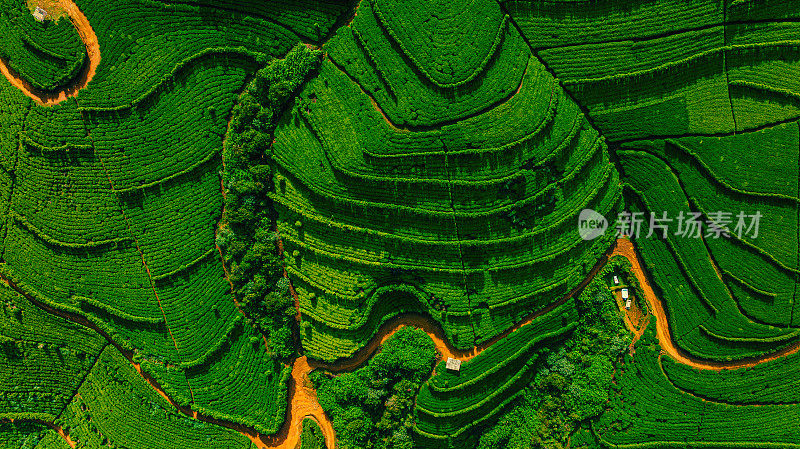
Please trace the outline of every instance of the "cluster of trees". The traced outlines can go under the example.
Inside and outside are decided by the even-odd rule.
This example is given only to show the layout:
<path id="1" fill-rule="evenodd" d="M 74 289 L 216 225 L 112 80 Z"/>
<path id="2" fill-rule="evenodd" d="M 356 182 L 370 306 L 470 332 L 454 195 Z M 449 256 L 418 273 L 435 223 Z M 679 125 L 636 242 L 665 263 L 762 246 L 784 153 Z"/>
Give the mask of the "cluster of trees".
<path id="1" fill-rule="evenodd" d="M 387 340 L 379 353 L 372 358 L 367 365 L 355 371 L 333 377 L 329 373 L 315 371 L 310 375 L 317 389 L 319 402 L 325 411 L 332 419 L 339 446 L 344 449 L 353 448 L 376 449 L 392 448 L 409 449 L 414 446 L 410 432 L 413 425 L 411 413 L 414 405 L 414 399 L 421 385 L 430 375 L 438 356 L 434 343 L 424 331 L 410 327 L 403 327 Z"/>
<path id="2" fill-rule="evenodd" d="M 233 110 L 223 152 L 225 167 L 223 182 L 225 193 L 225 211 L 216 241 L 223 250 L 234 294 L 248 317 L 267 338 L 275 357 L 287 359 L 295 353 L 292 332 L 294 328 L 294 313 L 288 282 L 282 275 L 282 265 L 275 246 L 274 209 L 266 193 L 273 189 L 272 171 L 268 161 L 277 120 L 291 102 L 292 98 L 307 77 L 320 66 L 321 52 L 298 44 L 284 59 L 276 60 L 258 72 L 241 95 Z"/>
<path id="3" fill-rule="evenodd" d="M 325 438 L 320 427 L 314 419 L 310 418 L 304 418 L 302 425 L 302 429 L 300 449 L 326 449 Z"/>
<path id="4" fill-rule="evenodd" d="M 580 295 L 577 303 L 580 319 L 577 327 L 571 337 L 559 345 L 540 349 L 536 377 L 519 400 L 480 439 L 479 449 L 503 447 L 511 449 L 533 448 L 562 449 L 566 447 L 569 435 L 582 423 L 603 413 L 612 391 L 612 382 L 615 366 L 630 343 L 630 335 L 625 327 L 614 299 L 599 277 L 595 279 Z"/>

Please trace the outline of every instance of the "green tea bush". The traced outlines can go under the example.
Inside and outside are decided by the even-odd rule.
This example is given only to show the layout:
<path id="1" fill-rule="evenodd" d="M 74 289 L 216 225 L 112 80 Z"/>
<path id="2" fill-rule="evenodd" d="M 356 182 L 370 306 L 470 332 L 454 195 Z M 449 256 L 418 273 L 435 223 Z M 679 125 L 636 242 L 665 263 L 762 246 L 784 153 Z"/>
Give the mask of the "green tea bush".
<path id="1" fill-rule="evenodd" d="M 620 207 L 621 188 L 604 139 L 586 120 L 581 110 L 529 48 L 498 6 L 487 2 L 466 15 L 441 15 L 429 27 L 406 17 L 402 3 L 379 0 L 361 3 L 351 26 L 341 28 L 326 45 L 328 58 L 321 63 L 318 76 L 308 82 L 275 130 L 273 149 L 274 188 L 269 194 L 278 214 L 277 227 L 285 249 L 286 269 L 300 297 L 301 321 L 310 323 L 301 335 L 309 356 L 331 361 L 354 354 L 387 317 L 409 312 L 428 314 L 438 321 L 456 346 L 464 349 L 492 338 L 532 311 L 540 309 L 578 284 L 610 244 L 609 238 L 588 242 L 581 240 L 573 223 L 582 209 L 591 208 L 612 216 Z M 435 52 L 442 55 L 437 64 L 412 47 L 426 39 L 409 31 L 415 28 L 438 35 Z M 481 35 L 464 37 L 478 46 L 479 52 L 465 52 L 461 41 L 451 41 L 451 35 L 468 33 L 467 28 Z M 386 293 L 391 290 L 414 291 L 415 300 L 392 305 Z M 457 3 L 445 6 L 449 12 L 458 9 Z"/>
<path id="2" fill-rule="evenodd" d="M 56 91 L 74 81 L 87 62 L 86 50 L 77 31 L 67 16 L 54 20 L 50 18 L 40 23 L 33 16 L 25 2 L 13 0 L 4 0 L 2 6 L 0 16 L 0 31 L 5 37 L 0 45 L 0 56 L 10 69 L 39 92 L 49 92 Z"/>

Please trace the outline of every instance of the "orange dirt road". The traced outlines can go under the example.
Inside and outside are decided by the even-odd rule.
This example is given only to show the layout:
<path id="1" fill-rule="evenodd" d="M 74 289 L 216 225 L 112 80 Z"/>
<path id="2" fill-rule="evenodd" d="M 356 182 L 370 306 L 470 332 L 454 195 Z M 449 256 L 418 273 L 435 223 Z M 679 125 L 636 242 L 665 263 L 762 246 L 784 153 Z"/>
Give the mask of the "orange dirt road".
<path id="1" fill-rule="evenodd" d="M 756 359 L 727 362 L 715 362 L 699 360 L 687 355 L 676 346 L 672 340 L 665 311 L 643 270 L 641 262 L 631 241 L 627 239 L 618 239 L 615 245 L 601 262 L 593 269 L 582 283 L 561 300 L 535 313 L 498 336 L 470 350 L 459 350 L 452 347 L 446 339 L 440 326 L 429 317 L 415 314 L 402 315 L 385 323 L 365 347 L 358 351 L 350 358 L 330 364 L 307 359 L 303 357 L 296 362 L 293 371 L 293 378 L 306 378 L 312 369 L 321 368 L 334 372 L 353 371 L 369 360 L 385 341 L 401 328 L 405 326 L 412 326 L 423 330 L 432 338 L 440 355 L 440 360 L 451 357 L 466 361 L 476 356 L 496 342 L 504 338 L 516 330 L 528 324 L 537 317 L 548 312 L 581 291 L 595 276 L 610 256 L 623 256 L 631 262 L 631 270 L 638 280 L 653 314 L 657 317 L 656 329 L 660 345 L 664 351 L 679 362 L 696 368 L 714 370 L 732 369 L 752 366 L 782 357 L 800 350 L 800 343 L 791 346 L 775 353 Z M 301 431 L 302 419 L 310 414 L 318 421 L 325 435 L 327 444 L 330 449 L 334 447 L 331 443 L 334 432 L 330 421 L 316 401 L 316 394 L 311 392 L 302 392 L 299 408 L 295 413 L 294 400 L 291 401 L 293 411 L 288 419 L 293 434 Z M 637 340 L 643 332 L 644 326 L 637 330 L 627 316 L 625 320 Z M 293 448 L 292 444 L 270 447 Z M 311 413 L 299 413 L 308 409 Z M 313 406 L 307 403 L 313 400 Z"/>
<path id="2" fill-rule="evenodd" d="M 41 92 L 32 87 L 29 82 L 20 77 L 10 69 L 4 61 L 0 58 L 0 72 L 16 87 L 39 104 L 45 106 L 51 106 L 59 103 L 70 97 L 74 96 L 89 83 L 95 74 L 101 59 L 100 49 L 97 37 L 86 17 L 71 0 L 56 0 L 55 2 L 67 15 L 77 30 L 86 48 L 88 59 L 88 63 L 75 80 L 62 90 L 54 92 Z"/>
<path id="3" fill-rule="evenodd" d="M 384 323 L 369 342 L 349 358 L 331 363 L 309 360 L 305 356 L 297 359 L 294 364 L 292 374 L 294 386 L 290 391 L 290 411 L 283 429 L 276 438 L 274 442 L 266 441 L 266 447 L 285 449 L 293 449 L 298 445 L 304 417 L 313 417 L 323 431 L 328 449 L 335 449 L 335 433 L 331 422 L 317 401 L 317 396 L 308 378 L 311 371 L 318 368 L 334 372 L 343 372 L 355 370 L 368 361 L 392 335 L 405 326 L 410 326 L 423 330 L 432 339 L 439 354 L 438 362 L 450 357 L 466 361 L 473 358 L 498 341 L 562 304 L 581 291 L 605 264 L 609 253 L 595 266 L 584 280 L 564 297 L 542 309 L 531 314 L 525 319 L 493 338 L 468 350 L 461 350 L 453 347 L 448 341 L 440 325 L 428 316 L 410 313 L 399 316 Z M 299 319 L 299 306 L 297 296 L 291 288 L 294 297 Z M 282 245 L 279 241 L 277 250 L 282 251 Z"/>
<path id="4" fill-rule="evenodd" d="M 32 422 L 45 425 L 58 433 L 67 443 L 70 447 L 74 449 L 76 448 L 76 444 L 63 429 L 63 428 L 52 423 L 46 421 L 34 419 L 19 419 L 21 420 L 13 419 L 7 420 L 12 423 L 19 421 L 20 422 Z"/>
<path id="5" fill-rule="evenodd" d="M 794 353 L 800 350 L 800 342 L 791 345 L 779 351 L 761 357 L 744 359 L 729 362 L 709 361 L 694 358 L 677 347 L 671 336 L 668 319 L 661 300 L 657 297 L 648 279 L 645 275 L 639 258 L 631 241 L 627 239 L 618 239 L 611 255 L 619 255 L 627 258 L 631 262 L 633 274 L 637 277 L 652 312 L 656 317 L 656 330 L 658 341 L 663 351 L 680 363 L 688 365 L 698 369 L 719 371 L 726 369 L 733 369 L 751 367 L 758 364 L 774 360 Z"/>
<path id="6" fill-rule="evenodd" d="M 335 372 L 351 371 L 363 365 L 391 335 L 404 326 L 412 326 L 423 330 L 432 338 L 442 359 L 451 357 L 466 361 L 476 356 L 491 345 L 572 297 L 591 281 L 608 258 L 604 258 L 579 286 L 559 301 L 535 313 L 498 336 L 469 350 L 458 350 L 449 344 L 440 326 L 429 317 L 415 314 L 402 315 L 384 324 L 366 346 L 347 359 L 330 364 L 299 357 L 294 363 L 289 393 L 290 405 L 287 418 L 279 433 L 270 437 L 258 435 L 248 429 L 200 416 L 195 412 L 174 403 L 154 381 L 142 373 L 160 394 L 183 412 L 203 420 L 239 430 L 262 448 L 294 449 L 299 445 L 303 419 L 309 417 L 316 420 L 322 429 L 328 449 L 335 449 L 335 435 L 331 422 L 318 403 L 316 393 L 308 377 L 309 373 L 318 367 Z M 729 362 L 715 362 L 696 359 L 686 354 L 676 346 L 671 336 L 666 313 L 643 270 L 633 245 L 628 239 L 619 239 L 608 255 L 617 255 L 625 257 L 631 262 L 633 274 L 637 277 L 653 314 L 657 317 L 657 337 L 663 351 L 679 362 L 699 369 L 718 370 L 750 367 L 800 351 L 800 342 L 763 357 Z M 26 81 L 11 71 L 4 61 L 0 60 L 0 72 L 16 87 L 40 105 L 53 106 L 75 95 L 89 83 L 95 74 L 101 58 L 98 39 L 86 17 L 71 0 L 54 0 L 72 21 L 85 45 L 88 57 L 88 64 L 71 85 L 58 92 L 38 92 Z M 60 433 L 71 446 L 76 446 L 63 430 L 45 422 Z M 141 372 L 137 363 L 133 365 Z M 633 324 L 626 320 L 631 329 Z"/>
<path id="7" fill-rule="evenodd" d="M 0 279 L 42 309 L 93 329 L 105 337 L 125 355 L 148 382 L 179 411 L 200 420 L 235 430 L 248 437 L 260 448 L 296 449 L 300 442 L 304 418 L 314 419 L 322 430 L 328 449 L 336 449 L 335 433 L 331 422 L 318 402 L 316 393 L 309 379 L 309 374 L 315 369 L 320 368 L 335 372 L 353 371 L 367 362 L 387 339 L 404 326 L 412 326 L 423 330 L 431 337 L 442 359 L 452 357 L 466 361 L 476 356 L 496 342 L 571 298 L 585 287 L 605 264 L 610 256 L 619 255 L 630 259 L 633 273 L 638 279 L 651 310 L 657 318 L 657 333 L 659 342 L 664 352 L 679 362 L 701 369 L 719 370 L 746 367 L 773 360 L 800 350 L 800 343 L 760 358 L 733 362 L 712 362 L 694 359 L 677 348 L 671 338 L 665 311 L 645 275 L 632 243 L 626 239 L 618 239 L 615 245 L 580 284 L 562 299 L 538 311 L 498 336 L 469 350 L 457 350 L 449 344 L 439 324 L 429 317 L 417 314 L 402 315 L 385 323 L 367 345 L 349 358 L 331 363 L 312 360 L 302 356 L 294 361 L 288 394 L 289 407 L 286 419 L 280 431 L 272 436 L 260 435 L 247 427 L 201 415 L 187 407 L 183 407 L 172 401 L 157 382 L 140 369 L 138 364 L 133 362 L 131 353 L 120 347 L 106 334 L 83 317 L 52 308 L 32 297 L 0 274 Z M 70 444 L 74 446 L 68 435 L 60 429 L 56 429 Z"/>
<path id="8" fill-rule="evenodd" d="M 303 356 L 295 360 L 292 372 L 292 380 L 289 391 L 289 408 L 287 417 L 279 433 L 271 437 L 261 437 L 254 442 L 260 447 L 287 449 L 294 449 L 299 448 L 303 422 L 307 417 L 316 421 L 322 430 L 327 449 L 335 449 L 335 434 L 331 423 L 325 414 L 317 399 L 317 394 L 308 376 L 313 369 L 309 364 L 307 358 Z"/>

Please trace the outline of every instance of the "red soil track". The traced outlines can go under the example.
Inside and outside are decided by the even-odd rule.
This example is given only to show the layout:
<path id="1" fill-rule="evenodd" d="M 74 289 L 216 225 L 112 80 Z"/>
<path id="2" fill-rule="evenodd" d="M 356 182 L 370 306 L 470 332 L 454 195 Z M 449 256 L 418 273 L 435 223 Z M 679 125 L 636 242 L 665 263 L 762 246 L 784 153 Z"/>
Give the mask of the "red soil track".
<path id="1" fill-rule="evenodd" d="M 547 307 L 534 313 L 499 336 L 469 350 L 460 350 L 452 347 L 447 340 L 439 324 L 429 317 L 417 314 L 402 315 L 385 323 L 367 345 L 349 358 L 332 363 L 326 363 L 301 357 L 294 361 L 288 395 L 290 404 L 286 420 L 280 431 L 274 436 L 261 435 L 253 430 L 238 424 L 219 420 L 200 414 L 188 407 L 179 405 L 172 400 L 155 380 L 144 372 L 132 359 L 132 352 L 121 347 L 104 332 L 85 318 L 53 308 L 35 299 L 0 275 L 8 285 L 39 307 L 48 312 L 93 329 L 102 335 L 128 358 L 137 370 L 156 390 L 163 397 L 182 413 L 200 420 L 235 430 L 250 438 L 259 448 L 295 449 L 299 443 L 303 420 L 308 417 L 316 420 L 323 432 L 328 449 L 335 449 L 335 433 L 331 422 L 317 401 L 316 393 L 307 376 L 315 369 L 320 368 L 336 372 L 352 371 L 367 362 L 387 339 L 403 326 L 412 326 L 423 330 L 432 338 L 440 355 L 439 361 L 449 356 L 468 361 L 496 342 L 579 293 L 605 264 L 609 256 L 618 255 L 628 258 L 632 265 L 632 271 L 639 281 L 652 312 L 657 318 L 657 336 L 663 350 L 679 362 L 702 369 L 718 370 L 752 366 L 796 352 L 800 349 L 800 343 L 761 358 L 734 362 L 711 362 L 694 359 L 680 351 L 672 341 L 665 312 L 642 269 L 640 261 L 631 242 L 625 239 L 619 239 L 616 244 L 597 265 L 580 285 L 563 298 Z M 63 436 L 69 441 L 67 434 Z"/>
<path id="2" fill-rule="evenodd" d="M 71 448 L 76 449 L 76 442 L 72 441 L 70 437 L 61 427 L 47 421 L 31 419 L 27 420 L 9 419 L 8 421 L 13 423 L 17 421 L 22 422 L 31 422 L 41 424 L 46 426 L 57 432 L 67 443 Z"/>
<path id="3" fill-rule="evenodd" d="M 588 284 L 605 264 L 609 254 L 606 254 L 581 283 L 561 299 L 534 313 L 502 333 L 487 341 L 468 350 L 454 348 L 447 339 L 439 323 L 427 316 L 413 313 L 399 316 L 384 323 L 369 342 L 349 358 L 330 363 L 312 360 L 302 357 L 295 362 L 292 375 L 294 379 L 307 379 L 310 372 L 319 368 L 334 372 L 354 371 L 368 361 L 392 335 L 405 326 L 411 326 L 422 330 L 432 339 L 439 354 L 438 362 L 450 357 L 466 361 L 471 359 L 515 331 L 529 324 L 536 318 L 552 310 L 577 294 Z M 335 449 L 335 433 L 331 422 L 316 400 L 316 392 L 310 387 L 304 387 L 303 391 L 295 391 L 299 400 L 295 405 L 295 397 L 290 396 L 290 412 L 284 427 L 289 427 L 293 436 L 301 433 L 302 419 L 310 415 L 318 422 L 326 439 L 326 446 L 330 449 Z M 293 449 L 300 441 L 287 438 L 278 445 L 266 446 L 284 449 Z M 293 289 L 291 289 L 298 312 L 299 320 L 299 309 L 298 298 Z M 282 244 L 279 240 L 278 248 L 282 253 Z"/>
<path id="4" fill-rule="evenodd" d="M 39 105 L 50 106 L 60 103 L 70 97 L 74 96 L 90 82 L 94 75 L 101 59 L 100 49 L 97 37 L 86 17 L 71 0 L 56 0 L 55 2 L 71 20 L 86 48 L 88 59 L 88 63 L 75 80 L 68 86 L 61 90 L 54 92 L 41 92 L 34 88 L 28 81 L 21 78 L 0 58 L 0 72 L 16 87 L 29 97 L 36 101 Z"/>
<path id="5" fill-rule="evenodd" d="M 720 371 L 720 370 L 752 367 L 761 363 L 767 362 L 798 352 L 800 348 L 800 341 L 788 346 L 779 351 L 759 357 L 742 359 L 735 361 L 708 361 L 692 357 L 676 346 L 670 332 L 667 315 L 661 302 L 657 297 L 649 281 L 642 268 L 641 262 L 632 243 L 627 239 L 618 239 L 614 249 L 611 255 L 619 255 L 627 258 L 632 264 L 631 270 L 638 280 L 650 306 L 650 312 L 657 317 L 656 330 L 658 341 L 663 351 L 678 362 L 699 369 Z"/>
<path id="6" fill-rule="evenodd" d="M 696 368 L 713 370 L 732 369 L 752 366 L 782 357 L 800 350 L 800 343 L 760 358 L 729 362 L 715 362 L 699 360 L 685 354 L 673 343 L 665 311 L 642 268 L 641 263 L 633 245 L 628 239 L 618 239 L 615 245 L 593 269 L 582 283 L 562 299 L 543 309 L 532 314 L 526 319 L 494 338 L 469 350 L 460 350 L 452 347 L 445 337 L 440 325 L 427 316 L 412 314 L 404 315 L 391 320 L 383 325 L 369 343 L 350 358 L 329 364 L 317 361 L 310 361 L 303 357 L 301 363 L 295 363 L 292 377 L 306 377 L 313 369 L 320 368 L 335 372 L 350 371 L 356 369 L 368 361 L 386 340 L 402 327 L 411 326 L 424 330 L 433 340 L 440 355 L 439 360 L 451 357 L 466 361 L 476 356 L 496 342 L 529 323 L 534 319 L 566 301 L 582 290 L 593 278 L 611 256 L 623 256 L 631 262 L 631 270 L 638 280 L 653 314 L 657 317 L 657 333 L 659 342 L 664 352 L 679 362 Z M 329 442 L 328 436 L 334 434 L 331 422 L 315 402 L 313 409 L 319 409 L 318 414 L 314 414 Z M 291 426 L 299 433 L 303 417 L 296 413 L 290 413 Z M 644 326 L 638 328 L 625 316 L 626 323 L 635 336 L 634 341 L 640 337 L 644 330 Z M 292 445 L 274 446 L 292 448 Z M 310 398 L 304 397 L 303 403 Z M 334 447 L 328 442 L 328 448 Z"/>

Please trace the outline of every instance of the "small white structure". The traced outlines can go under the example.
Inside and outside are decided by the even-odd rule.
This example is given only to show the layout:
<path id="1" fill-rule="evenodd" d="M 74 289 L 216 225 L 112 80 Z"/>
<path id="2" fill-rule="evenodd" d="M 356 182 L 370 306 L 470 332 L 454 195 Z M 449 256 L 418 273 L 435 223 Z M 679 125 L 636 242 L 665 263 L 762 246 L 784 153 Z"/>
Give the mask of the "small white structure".
<path id="1" fill-rule="evenodd" d="M 622 288 L 621 291 L 622 299 L 626 301 L 625 304 L 625 310 L 629 310 L 631 306 L 631 298 L 629 297 L 629 293 L 627 288 Z"/>
<path id="2" fill-rule="evenodd" d="M 460 371 L 461 363 L 462 362 L 458 359 L 453 359 L 455 358 L 448 357 L 448 358 L 446 362 L 446 369 L 449 370 L 456 371 Z"/>
<path id="3" fill-rule="evenodd" d="M 44 21 L 47 15 L 47 12 L 43 9 L 40 7 L 38 5 L 33 13 L 33 16 L 37 21 L 42 22 Z"/>
<path id="4" fill-rule="evenodd" d="M 617 275 L 614 275 L 613 278 L 614 285 L 619 285 L 619 279 Z"/>

